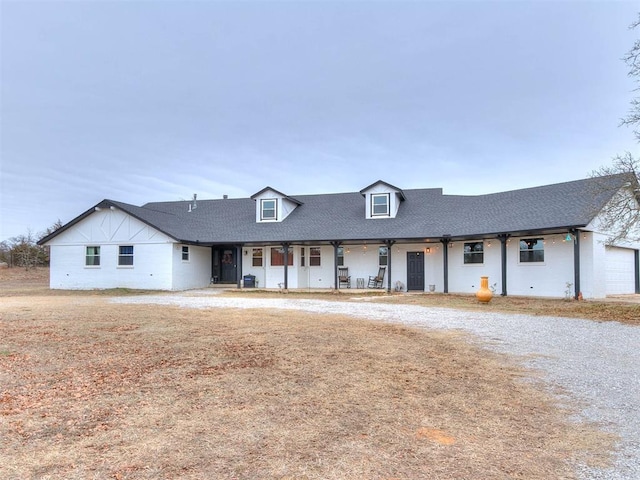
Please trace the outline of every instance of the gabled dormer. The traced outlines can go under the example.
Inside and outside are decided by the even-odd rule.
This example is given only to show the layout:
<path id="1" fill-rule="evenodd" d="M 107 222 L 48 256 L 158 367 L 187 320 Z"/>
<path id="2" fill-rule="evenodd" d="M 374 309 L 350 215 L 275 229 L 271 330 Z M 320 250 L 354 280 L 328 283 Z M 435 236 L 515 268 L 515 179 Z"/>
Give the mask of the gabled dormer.
<path id="1" fill-rule="evenodd" d="M 400 203 L 405 200 L 405 196 L 402 190 L 381 180 L 380 180 L 359 191 L 365 198 L 365 203 L 366 219 L 395 218 L 399 209 Z"/>
<path id="2" fill-rule="evenodd" d="M 250 197 L 256 202 L 256 222 L 260 223 L 279 222 L 283 221 L 297 206 L 302 205 L 301 202 L 278 191 L 270 187 L 266 187 Z"/>

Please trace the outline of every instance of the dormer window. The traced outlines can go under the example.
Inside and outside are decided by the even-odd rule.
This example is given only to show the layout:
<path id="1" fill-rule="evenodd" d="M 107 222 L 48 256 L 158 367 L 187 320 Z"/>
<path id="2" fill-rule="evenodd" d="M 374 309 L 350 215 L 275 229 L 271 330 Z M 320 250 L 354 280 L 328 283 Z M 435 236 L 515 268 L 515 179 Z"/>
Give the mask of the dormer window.
<path id="1" fill-rule="evenodd" d="M 277 199 L 263 199 L 259 202 L 261 202 L 261 220 L 277 220 Z"/>
<path id="2" fill-rule="evenodd" d="M 389 193 L 382 193 L 380 194 L 371 194 L 371 216 L 390 216 L 390 197 Z"/>
<path id="3" fill-rule="evenodd" d="M 256 214 L 256 222 L 261 223 L 283 222 L 298 206 L 302 205 L 302 202 L 286 195 L 270 187 L 267 187 L 250 197 L 256 202 L 255 212 Z"/>
<path id="4" fill-rule="evenodd" d="M 365 218 L 370 219 L 386 219 L 395 218 L 399 211 L 401 202 L 406 200 L 404 193 L 401 189 L 380 180 L 359 191 L 365 198 Z"/>

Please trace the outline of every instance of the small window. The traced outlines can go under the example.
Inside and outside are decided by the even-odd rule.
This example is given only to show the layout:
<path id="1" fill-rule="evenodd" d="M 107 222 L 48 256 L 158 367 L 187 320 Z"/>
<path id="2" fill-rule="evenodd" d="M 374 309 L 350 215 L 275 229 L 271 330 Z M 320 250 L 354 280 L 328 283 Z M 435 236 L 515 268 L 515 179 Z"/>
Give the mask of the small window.
<path id="1" fill-rule="evenodd" d="M 284 266 L 284 248 L 271 248 L 271 266 Z M 293 250 L 290 246 L 288 249 L 288 259 L 287 266 L 293 266 Z"/>
<path id="2" fill-rule="evenodd" d="M 469 242 L 464 244 L 464 264 L 482 264 L 484 260 L 483 259 L 483 242 Z"/>
<path id="3" fill-rule="evenodd" d="M 337 265 L 340 266 L 344 266 L 344 248 L 342 247 L 338 247 L 337 252 Z"/>
<path id="4" fill-rule="evenodd" d="M 309 265 L 312 266 L 321 266 L 321 248 L 319 247 L 311 247 L 309 253 L 310 251 L 309 260 Z"/>
<path id="5" fill-rule="evenodd" d="M 306 264 L 305 251 L 305 247 L 301 247 L 300 250 L 300 266 L 305 268 Z"/>
<path id="6" fill-rule="evenodd" d="M 386 266 L 388 263 L 388 247 L 379 247 L 379 266 Z"/>
<path id="7" fill-rule="evenodd" d="M 544 262 L 544 242 L 542 238 L 535 238 L 531 239 L 520 239 L 520 263 Z"/>
<path id="8" fill-rule="evenodd" d="M 182 261 L 188 262 L 189 260 L 189 247 L 187 246 L 182 246 Z"/>
<path id="9" fill-rule="evenodd" d="M 261 248 L 255 248 L 253 249 L 252 258 L 252 266 L 257 267 L 262 267 L 263 265 L 263 249 Z"/>
<path id="10" fill-rule="evenodd" d="M 121 266 L 133 266 L 134 254 L 134 246 L 119 246 L 119 250 L 118 265 Z"/>
<path id="11" fill-rule="evenodd" d="M 261 202 L 261 220 L 277 220 L 277 199 L 262 199 Z"/>
<path id="12" fill-rule="evenodd" d="M 86 246 L 86 255 L 85 266 L 100 266 L 100 246 Z"/>
<path id="13" fill-rule="evenodd" d="M 371 216 L 389 216 L 390 212 L 389 205 L 390 194 L 371 194 Z"/>

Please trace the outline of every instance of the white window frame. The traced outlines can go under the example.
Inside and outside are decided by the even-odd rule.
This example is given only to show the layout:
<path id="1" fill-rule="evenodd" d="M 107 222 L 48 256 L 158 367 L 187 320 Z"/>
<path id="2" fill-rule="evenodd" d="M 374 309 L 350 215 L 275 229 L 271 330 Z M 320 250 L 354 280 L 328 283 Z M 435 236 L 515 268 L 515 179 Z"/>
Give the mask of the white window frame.
<path id="1" fill-rule="evenodd" d="M 134 268 L 134 256 L 135 252 L 134 245 L 118 245 L 118 260 L 117 264 L 118 268 Z M 131 253 L 122 253 L 122 248 L 131 248 Z M 130 263 L 125 263 L 121 263 L 126 259 L 130 259 Z"/>
<path id="2" fill-rule="evenodd" d="M 190 260 L 190 251 L 189 246 L 183 245 L 181 250 L 181 254 L 182 262 L 188 263 Z M 186 259 L 185 257 L 186 255 Z"/>
<path id="3" fill-rule="evenodd" d="M 518 254 L 518 263 L 521 265 L 544 265 L 546 260 L 545 259 L 545 241 L 543 237 L 529 237 L 525 238 L 520 238 L 518 242 L 519 249 Z M 533 248 L 529 249 L 522 249 L 522 242 L 532 241 L 533 239 L 542 243 L 543 247 L 542 249 L 534 250 Z M 530 252 L 532 253 L 537 252 L 542 252 L 542 260 L 528 260 L 522 261 L 522 252 Z"/>
<path id="4" fill-rule="evenodd" d="M 309 266 L 318 267 L 322 266 L 321 265 L 321 247 L 310 247 L 309 250 Z M 317 261 L 317 264 L 314 264 L 315 261 Z"/>
<path id="5" fill-rule="evenodd" d="M 473 242 L 464 242 L 463 247 L 463 264 L 472 266 L 475 265 L 484 265 L 484 241 L 475 241 Z M 472 250 L 468 253 L 466 250 L 467 245 L 475 245 L 477 244 L 481 244 L 483 248 L 479 251 Z M 480 256 L 482 260 L 481 262 L 467 262 L 467 258 L 475 258 L 477 257 Z"/>
<path id="6" fill-rule="evenodd" d="M 264 263 L 264 255 L 263 248 L 253 248 L 252 251 L 252 267 L 263 267 Z M 259 261 L 259 265 L 255 264 L 258 259 Z"/>
<path id="7" fill-rule="evenodd" d="M 388 266 L 389 247 L 383 246 L 382 246 L 378 248 L 378 262 L 379 266 Z M 384 257 L 384 263 L 380 260 Z"/>
<path id="8" fill-rule="evenodd" d="M 277 214 L 278 216 L 277 207 L 278 203 L 277 199 L 260 199 L 260 217 L 261 221 L 277 221 Z M 265 215 L 265 212 L 270 212 L 273 211 L 273 216 L 269 216 Z M 272 205 L 273 203 L 273 207 L 267 207 L 267 204 Z"/>
<path id="9" fill-rule="evenodd" d="M 371 216 L 379 217 L 390 216 L 390 193 L 379 193 L 377 194 L 371 194 Z M 385 201 L 384 207 L 386 207 L 384 212 L 380 212 L 376 213 L 376 206 L 383 206 L 383 204 L 376 205 L 376 199 L 384 199 Z"/>
<path id="10" fill-rule="evenodd" d="M 100 263 L 101 261 L 101 250 L 100 246 L 90 245 L 85 247 L 85 268 L 98 268 L 102 265 Z M 92 263 L 90 264 L 86 262 L 90 258 L 95 260 L 97 257 L 97 263 Z M 96 249 L 94 253 L 90 255 L 89 253 L 89 249 Z"/>

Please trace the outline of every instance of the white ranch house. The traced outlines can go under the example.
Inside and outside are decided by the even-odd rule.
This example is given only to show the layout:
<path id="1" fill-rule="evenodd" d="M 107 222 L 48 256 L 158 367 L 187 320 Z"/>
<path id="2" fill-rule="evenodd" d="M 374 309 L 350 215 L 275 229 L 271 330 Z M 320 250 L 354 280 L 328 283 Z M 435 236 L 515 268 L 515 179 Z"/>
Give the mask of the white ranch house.
<path id="1" fill-rule="evenodd" d="M 441 189 L 402 189 L 380 180 L 358 192 L 291 196 L 268 187 L 247 198 L 149 203 L 140 207 L 112 200 L 101 201 L 40 242 L 51 247 L 51 289 L 103 289 L 121 287 L 142 289 L 181 290 L 205 287 L 215 282 L 243 287 L 299 289 L 382 288 L 387 290 L 474 293 L 479 289 L 480 276 L 487 276 L 497 294 L 551 297 L 578 296 L 601 299 L 607 295 L 640 293 L 640 245 L 628 242 L 614 246 L 606 246 L 607 233 L 598 230 L 598 214 L 615 194 L 627 192 L 631 201 L 638 206 L 638 183 L 623 174 L 505 192 L 474 196 L 445 195 Z"/>

